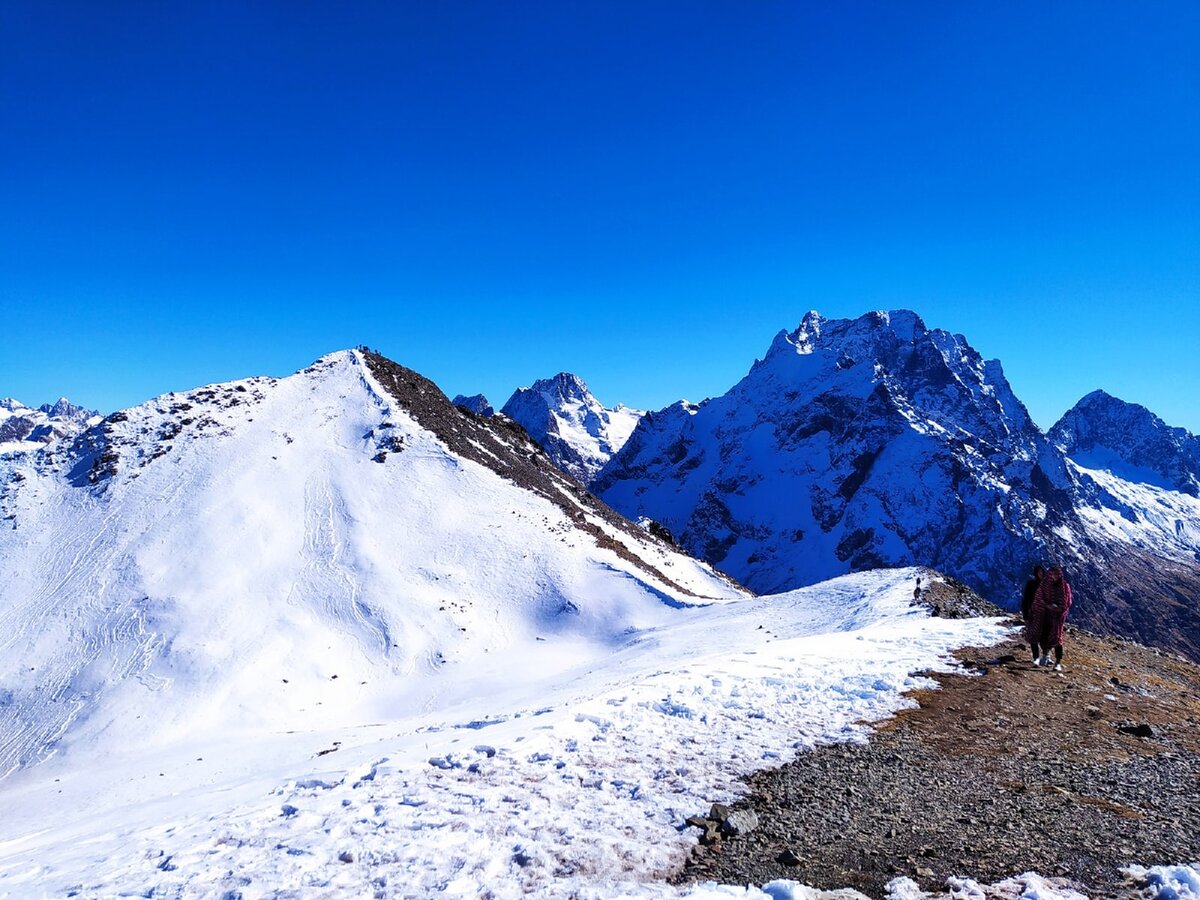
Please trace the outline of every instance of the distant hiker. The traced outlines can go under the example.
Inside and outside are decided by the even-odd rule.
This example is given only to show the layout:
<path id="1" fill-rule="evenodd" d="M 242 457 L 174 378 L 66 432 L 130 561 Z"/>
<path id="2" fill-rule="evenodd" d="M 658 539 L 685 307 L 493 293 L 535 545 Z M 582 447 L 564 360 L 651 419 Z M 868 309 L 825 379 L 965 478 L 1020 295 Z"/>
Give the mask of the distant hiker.
<path id="1" fill-rule="evenodd" d="M 1072 601 L 1072 591 L 1059 566 L 1054 566 L 1048 571 L 1036 590 L 1031 608 L 1031 613 L 1026 626 L 1026 636 L 1031 648 L 1034 666 L 1051 666 L 1050 653 L 1052 648 L 1055 654 L 1054 671 L 1062 671 L 1063 650 L 1062 645 L 1064 624 Z"/>
<path id="2" fill-rule="evenodd" d="M 1045 575 L 1045 568 L 1039 564 L 1033 567 L 1033 576 L 1026 583 L 1023 589 L 1021 608 L 1022 616 L 1025 622 L 1029 622 L 1035 595 L 1038 588 Z"/>

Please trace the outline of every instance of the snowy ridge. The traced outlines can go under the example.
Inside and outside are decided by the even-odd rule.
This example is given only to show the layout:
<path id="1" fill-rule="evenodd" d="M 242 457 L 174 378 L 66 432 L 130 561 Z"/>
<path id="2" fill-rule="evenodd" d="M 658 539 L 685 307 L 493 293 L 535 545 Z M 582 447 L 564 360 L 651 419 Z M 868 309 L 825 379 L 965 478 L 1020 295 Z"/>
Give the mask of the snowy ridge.
<path id="1" fill-rule="evenodd" d="M 1127 544 L 1159 555 L 1187 560 L 1200 560 L 1200 498 L 1142 481 L 1127 480 L 1104 468 L 1087 468 L 1071 460 L 1072 471 L 1091 502 L 1079 505 L 1079 513 L 1089 533 Z"/>
<path id="2" fill-rule="evenodd" d="M 553 378 L 536 381 L 531 387 L 517 389 L 501 411 L 520 424 L 546 451 L 561 468 L 586 485 L 613 455 L 625 444 L 644 412 L 619 405 L 614 408 L 604 407 L 590 392 L 582 379 L 568 373 L 560 373 Z"/>

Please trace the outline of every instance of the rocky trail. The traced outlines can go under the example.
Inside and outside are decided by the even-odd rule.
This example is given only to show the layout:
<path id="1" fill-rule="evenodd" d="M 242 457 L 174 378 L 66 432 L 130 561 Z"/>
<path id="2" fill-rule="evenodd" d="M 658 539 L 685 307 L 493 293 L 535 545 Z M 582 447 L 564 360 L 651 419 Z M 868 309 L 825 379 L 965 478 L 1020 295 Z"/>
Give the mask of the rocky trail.
<path id="1" fill-rule="evenodd" d="M 990 883 L 1028 871 L 1039 871 L 1091 897 L 1136 897 L 1138 888 L 1121 867 L 1195 862 L 1200 850 L 1200 667 L 1139 645 L 1069 630 L 1063 674 L 1033 666 L 1019 636 L 994 647 L 961 651 L 958 655 L 971 674 L 937 675 L 942 689 L 914 693 L 918 706 L 880 724 L 867 745 L 831 746 L 801 755 L 795 762 L 750 777 L 750 797 L 737 807 L 757 814 L 757 828 L 700 845 L 678 880 L 760 884 L 784 877 L 826 889 L 848 887 L 882 898 L 887 882 L 903 874 L 927 890 L 941 890 L 955 874 Z M 959 601 L 950 596 L 931 603 L 952 616 Z"/>

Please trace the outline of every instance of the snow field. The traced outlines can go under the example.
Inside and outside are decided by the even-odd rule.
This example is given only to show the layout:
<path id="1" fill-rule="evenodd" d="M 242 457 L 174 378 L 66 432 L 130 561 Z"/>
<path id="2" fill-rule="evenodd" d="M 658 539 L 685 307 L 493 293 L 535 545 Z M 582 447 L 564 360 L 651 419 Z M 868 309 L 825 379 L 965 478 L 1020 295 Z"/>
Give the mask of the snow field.
<path id="1" fill-rule="evenodd" d="M 338 897 L 595 897 L 688 895 L 655 882 L 682 862 L 696 838 L 680 826 L 685 817 L 738 796 L 741 774 L 780 763 L 821 742 L 865 739 L 866 725 L 906 704 L 901 692 L 929 683 L 911 672 L 950 667 L 944 653 L 963 644 L 995 642 L 1004 632 L 995 621 L 932 619 L 908 604 L 916 571 L 902 570 L 850 576 L 789 594 L 702 608 L 672 610 L 672 623 L 630 631 L 624 642 L 575 671 L 503 683 L 450 711 L 387 723 L 393 733 L 353 747 L 354 737 L 256 796 L 261 781 L 223 786 L 224 809 L 205 796 L 206 813 L 189 816 L 192 800 L 160 808 L 161 820 L 132 828 L 96 808 L 84 846 L 58 847 L 52 834 L 41 836 L 37 853 L 17 859 L 0 845 L 0 888 L 21 893 L 34 885 L 53 897 L 74 887 L 90 898 L 133 892 L 147 896 Z"/>

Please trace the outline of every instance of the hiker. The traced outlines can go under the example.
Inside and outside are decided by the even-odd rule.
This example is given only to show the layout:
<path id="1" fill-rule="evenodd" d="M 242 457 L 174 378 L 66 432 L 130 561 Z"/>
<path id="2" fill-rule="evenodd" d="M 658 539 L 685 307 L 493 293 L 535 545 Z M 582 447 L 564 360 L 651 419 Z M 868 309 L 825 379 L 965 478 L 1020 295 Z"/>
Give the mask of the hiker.
<path id="1" fill-rule="evenodd" d="M 1053 566 L 1048 571 L 1036 590 L 1026 630 L 1026 637 L 1030 645 L 1035 666 L 1051 666 L 1050 652 L 1052 648 L 1055 655 L 1054 671 L 1061 672 L 1063 655 L 1062 640 L 1064 624 L 1072 601 L 1072 591 L 1060 566 Z"/>
<path id="2" fill-rule="evenodd" d="M 1027 624 L 1030 620 L 1034 598 L 1039 585 L 1045 576 L 1045 570 L 1042 565 L 1038 564 L 1033 567 L 1033 577 L 1027 581 L 1023 589 L 1021 609 L 1023 619 Z"/>

